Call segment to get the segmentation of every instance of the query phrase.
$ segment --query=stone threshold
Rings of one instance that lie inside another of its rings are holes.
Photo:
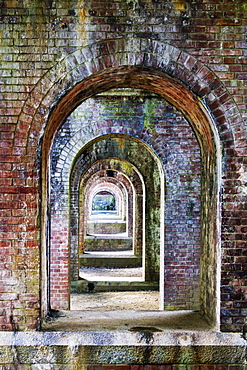
[[[18,332],[0,332],[0,363],[9,363],[32,364],[77,364],[81,365],[94,364],[106,365],[115,364],[153,364],[157,365],[170,364],[188,365],[199,364],[213,365],[232,364],[246,364],[246,352],[247,348],[246,341],[237,333],[222,333],[213,330],[189,331],[176,330],[163,332],[146,331],[141,329],[135,333],[127,330],[114,331],[100,330],[87,330],[74,332],[70,331]]]
[[[157,311],[106,311],[102,312],[96,311],[60,311],[43,324],[43,331],[31,332],[0,332],[0,363],[8,363],[7,358],[20,361],[21,364],[41,364],[52,363],[56,364],[59,357],[59,363],[84,365],[91,364],[156,364],[181,364],[185,365],[202,364],[246,364],[247,357],[247,341],[238,333],[223,333],[210,327],[203,319],[198,312],[188,311],[177,312]]]
[[[247,341],[243,339],[239,333],[224,333],[217,331],[176,331],[159,333],[155,332],[152,336],[145,335],[145,331],[136,332],[122,331],[95,331],[79,331],[75,332],[69,331],[22,331],[18,332],[8,331],[10,332],[0,331],[0,347],[9,346],[50,346],[54,345],[59,346],[101,346],[105,347],[112,346],[153,346],[172,347],[176,346],[181,347],[205,346],[242,347],[247,350]]]

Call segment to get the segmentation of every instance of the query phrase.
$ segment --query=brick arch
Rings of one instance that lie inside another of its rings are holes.
[[[134,197],[132,184],[130,182],[127,176],[121,173],[121,178],[125,180],[124,182],[120,180],[117,176],[118,172],[113,170],[109,168],[113,173],[113,177],[108,177],[107,174],[108,169],[104,171],[99,171],[94,173],[87,182],[84,187],[84,202],[81,199],[80,202],[81,212],[80,210],[79,215],[88,213],[92,206],[92,200],[95,195],[95,187],[97,183],[97,192],[99,191],[98,188],[106,187],[106,185],[115,184],[115,187],[119,189],[118,192],[119,193],[121,189],[121,196],[116,193],[115,197],[118,201],[117,202],[117,207],[118,215],[122,217],[125,221],[130,219],[129,215],[133,213],[133,197]],[[128,222],[128,227],[126,230],[130,236],[131,234],[132,236],[133,228],[132,222]],[[82,182],[86,182],[82,179],[80,187],[80,199],[82,198]],[[85,202],[86,206],[82,204]]]
[[[120,158],[108,158],[103,160],[95,162],[82,176],[80,172],[80,166],[74,168],[73,172],[73,176],[72,191],[77,193],[77,181],[81,183],[78,186],[79,192],[81,195],[81,190],[90,179],[93,179],[94,176],[98,174],[105,173],[110,169],[114,173],[114,177],[119,181],[124,184],[130,195],[130,210],[132,210],[134,205],[133,202],[133,197],[136,196],[135,212],[140,220],[137,225],[136,238],[134,244],[136,248],[136,253],[142,253],[141,249],[143,236],[142,237],[143,221],[143,199],[145,191],[143,179],[139,171],[132,165],[125,161]],[[133,232],[132,227],[130,227],[129,232],[131,233]],[[132,211],[127,217],[131,218]],[[127,173],[125,172],[127,167]]]
[[[128,166],[128,169],[132,171],[132,175],[130,172],[126,174],[121,163],[123,161],[119,158],[109,158],[102,161],[98,161],[85,172],[80,180],[79,191],[81,198],[82,188],[86,188],[87,184],[88,184],[101,177],[107,177],[107,173],[109,170],[112,171],[113,178],[120,183],[126,188],[128,194],[129,212],[128,217],[130,220],[133,213],[134,201],[135,196],[138,199],[136,205],[135,213],[139,214],[139,217],[142,217],[143,212],[142,207],[142,203],[144,203],[139,201],[143,195],[144,190],[143,187],[143,180],[135,167],[127,164],[127,162],[124,162],[125,167]],[[143,243],[139,240],[142,240],[142,223],[140,222],[141,227],[137,233],[138,242],[136,239],[135,243],[138,247],[139,252],[139,246]],[[132,234],[133,230],[132,222],[130,222],[129,229],[129,233]],[[78,202],[82,207],[81,202]]]
[[[190,123],[196,134],[202,151],[203,170],[202,174],[204,182],[202,201],[206,205],[202,217],[205,222],[202,228],[204,243],[202,250],[205,255],[202,266],[204,286],[202,288],[202,310],[213,322],[217,321],[218,307],[218,274],[216,279],[212,279],[214,267],[219,255],[219,229],[217,220],[219,209],[218,187],[220,174],[218,165],[219,151],[219,141],[212,119],[214,115],[220,133],[223,145],[227,149],[235,142],[238,153],[243,149],[243,136],[239,139],[231,130],[229,124],[234,117],[235,126],[239,132],[243,132],[241,124],[238,120],[238,112],[234,112],[229,96],[224,95],[219,104],[224,87],[215,82],[211,84],[209,91],[205,90],[205,81],[211,80],[205,69],[204,81],[200,74],[196,97],[194,93],[196,84],[190,83],[189,77],[192,78],[193,70],[185,67],[186,63],[192,63],[188,55],[185,62],[179,61],[182,54],[178,49],[171,47],[165,48],[163,44],[158,45],[169,53],[169,58],[165,58],[165,52],[150,52],[140,44],[140,48],[138,52],[123,50],[113,51],[107,54],[105,50],[101,55],[107,55],[108,64],[98,63],[103,57],[94,57],[91,53],[92,58],[80,65],[71,69],[71,73],[63,73],[64,79],[54,84],[42,102],[48,102],[55,107],[51,112],[44,136],[44,143],[42,151],[43,169],[43,180],[45,185],[47,177],[47,161],[51,143],[56,132],[60,125],[72,111],[84,100],[96,93],[115,87],[125,87],[142,88],[157,93],[181,111]],[[223,110],[218,109],[224,99],[230,107],[231,112],[228,117]],[[33,125],[45,125],[44,117],[48,117],[48,112],[44,110],[44,116],[38,121],[33,120]],[[43,203],[43,222],[46,218],[46,197],[44,194]],[[214,93],[218,99],[217,108],[214,108]],[[206,103],[211,108],[211,117],[205,107]],[[62,96],[58,95],[62,90],[66,94]],[[178,65],[186,78],[179,72]],[[219,97],[215,92],[221,89]],[[45,231],[43,230],[43,240],[45,240]],[[209,299],[211,303],[209,308],[207,307]],[[178,83],[179,78],[184,84]],[[212,266],[212,269],[207,269],[207,266]],[[60,99],[56,106],[53,104]],[[35,118],[40,118],[35,113]],[[105,43],[97,43],[101,46]],[[216,185],[213,189],[212,184]]]
[[[84,206],[82,210],[84,213],[84,217],[85,221],[84,226],[84,235],[88,235],[87,221],[91,220],[90,210],[92,209],[92,202],[94,197],[101,191],[106,191],[112,194],[116,201],[118,213],[118,216],[121,217],[121,220],[126,222],[126,228],[125,233],[128,233],[127,227],[128,219],[127,214],[128,208],[128,204],[127,199],[128,199],[126,187],[120,182],[113,178],[103,177],[97,179],[91,184],[87,184],[85,188],[85,209]],[[81,224],[80,226],[81,230],[82,228]]]
[[[143,189],[142,182],[144,177],[143,173],[151,179],[156,174],[159,178],[158,174],[160,171],[157,158],[153,152],[150,152],[145,143],[132,137],[124,135],[114,137],[102,135],[100,139],[94,140],[90,143],[90,145],[79,152],[77,157],[74,161],[73,167],[71,173],[71,189],[70,194],[75,200],[69,202],[72,204],[80,204],[77,200],[79,187],[80,182],[85,171],[85,179],[97,169],[109,169],[119,171],[128,177],[130,182],[133,183],[138,199],[136,211],[141,218],[143,214],[142,203]],[[133,154],[128,154],[120,149],[122,144],[122,140],[124,140],[137,149],[142,150],[145,160],[142,161]],[[159,209],[159,200],[162,184],[160,178],[152,189],[147,185],[151,192],[147,196],[147,200],[157,197],[157,202],[154,209]],[[142,243],[141,232],[142,224],[139,225],[138,232],[137,244]],[[71,219],[75,219],[75,224],[77,218],[76,207],[73,207],[73,214],[71,215]],[[120,142],[119,147],[110,144],[107,150],[105,144],[110,141],[115,143]],[[149,263],[149,269],[145,272],[150,274],[151,266],[154,270],[155,262]],[[157,242],[158,244],[159,232],[159,226],[157,226]],[[148,233],[146,233],[146,241],[148,245]],[[91,156],[91,153],[97,153],[97,156]],[[150,216],[146,216],[147,220],[148,220]],[[128,155],[128,159],[124,157]],[[152,275],[154,277],[154,271]]]
[[[143,231],[144,195],[145,190],[142,177],[135,167],[119,158],[109,158],[95,162],[85,173],[81,174],[82,167],[79,159],[72,172],[71,177],[71,198],[70,203],[72,207],[70,215],[70,221],[71,225],[70,229],[71,234],[70,238],[71,242],[71,253],[70,258],[71,268],[71,275],[74,281],[78,279],[78,251],[83,243],[84,234],[80,233],[78,238],[77,232],[80,231],[76,221],[80,218],[79,224],[84,224],[83,216],[84,201],[83,190],[88,183],[94,181],[95,178],[103,173],[104,175],[110,169],[116,176],[114,178],[124,185],[127,190],[129,207],[128,208],[129,212],[128,217],[130,221],[128,226],[130,235],[133,235],[133,246],[136,254],[142,254],[144,233]],[[133,207],[135,207],[135,216],[138,220],[133,220]],[[74,204],[78,204],[82,211],[79,211],[78,207]],[[72,231],[74,225],[76,225],[76,229]],[[135,226],[133,231],[133,222]],[[126,174],[126,169],[128,169]]]
[[[82,81],[87,80],[91,75],[103,72],[112,68],[117,68],[121,66],[144,67],[160,71],[180,82],[208,108],[216,123],[223,145],[227,148],[233,144],[237,153],[241,154],[246,146],[246,134],[242,119],[234,100],[216,74],[209,69],[206,65],[200,62],[193,56],[175,47],[160,41],[148,39],[120,39],[96,42],[72,53],[54,66],[39,80],[25,102],[19,118],[16,131],[21,132],[20,137],[28,139],[27,153],[32,146],[34,142],[39,140],[52,110],[56,110],[56,105],[65,95],[78,86],[84,88],[86,87],[81,85]],[[67,106],[58,114],[58,121],[64,120],[67,110]],[[51,128],[51,133],[58,128]],[[79,104],[77,98],[75,104]],[[69,102],[70,108],[73,103]],[[82,95],[82,99],[87,97]]]
[[[150,212],[146,214],[145,242],[149,247],[145,254],[145,277],[147,281],[156,281],[159,276],[159,258],[160,254],[159,249],[161,241],[160,220],[156,219],[155,215],[160,213],[163,206],[162,197],[164,184],[162,171],[158,159],[150,148],[143,142],[139,139],[128,136],[115,136],[105,135],[95,139],[87,146],[82,147],[78,155],[74,160],[74,165],[71,174],[71,189],[70,193],[73,198],[78,196],[78,186],[82,174],[96,161],[111,158],[113,153],[117,158],[125,159],[126,155],[131,165],[129,170],[129,165],[123,165],[124,171],[134,176],[136,171],[133,171],[133,167],[139,168],[139,173],[145,173],[146,179],[149,178],[151,183],[147,184],[147,200]],[[71,231],[70,244],[72,244],[72,240],[77,240],[77,234],[76,234],[78,219],[75,213],[77,208],[72,206],[72,212],[70,218],[73,223],[72,227],[68,227],[68,202],[67,193],[65,190],[63,201],[57,206],[50,206],[51,215],[49,224],[51,225],[50,261],[50,293],[52,308],[67,308],[68,301],[64,296],[65,292],[69,289],[69,280],[64,277],[64,270],[68,269],[69,253],[68,243],[69,239],[69,234]],[[141,150],[143,154],[142,160],[134,154]],[[117,162],[116,169],[120,168],[122,163]],[[71,200],[70,203],[75,205],[79,202]],[[60,269],[61,273],[57,271],[57,265],[61,265]],[[59,289],[58,293],[57,284],[60,280]],[[153,199],[157,200],[152,202]]]
[[[94,196],[95,197],[102,191],[108,192],[114,196],[116,203],[117,208],[115,209],[118,211],[118,215],[122,217],[125,221],[127,217],[127,190],[123,184],[119,181],[114,178],[109,178],[106,176],[103,177],[101,175],[100,178],[94,179],[94,184],[86,184],[85,191],[85,199],[87,203],[87,209],[85,209],[89,219],[90,215],[90,211],[92,210]]]

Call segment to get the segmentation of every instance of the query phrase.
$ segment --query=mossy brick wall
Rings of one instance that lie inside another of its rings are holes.
[[[1,233],[1,330],[35,329],[39,323],[40,296],[39,292],[40,286],[40,212],[40,186],[39,145],[49,113],[66,90],[93,72],[121,65],[135,65],[146,66],[161,70],[180,81],[208,106],[219,133],[223,157],[222,180],[222,262],[221,271],[222,293],[221,299],[222,317],[221,322],[223,331],[241,331],[246,318],[246,227],[247,221],[246,198],[246,174],[247,170],[246,141],[246,78],[247,46],[246,41],[247,5],[245,1],[219,0],[190,1],[96,1],[2,1],[0,21],[1,42],[0,113],[0,139],[1,201],[0,205]]]

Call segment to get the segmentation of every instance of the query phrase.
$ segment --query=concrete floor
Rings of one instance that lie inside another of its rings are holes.
[[[100,331],[126,331],[134,333],[136,332],[169,333],[175,331],[190,331],[206,331],[206,332],[213,329],[200,314],[199,312],[189,311],[158,311],[158,291],[135,291],[133,292],[123,291],[121,292],[85,292],[81,294],[71,294],[71,310],[65,311],[53,312],[53,315],[44,322],[42,326],[43,330],[52,331],[73,331],[77,332],[82,331],[96,332]],[[133,277],[141,272],[132,270],[131,275]],[[110,274],[120,276],[116,268]],[[125,272],[130,278],[130,270]],[[91,273],[97,278],[93,269]],[[105,271],[101,270],[106,278]],[[102,279],[99,273],[99,279]]]

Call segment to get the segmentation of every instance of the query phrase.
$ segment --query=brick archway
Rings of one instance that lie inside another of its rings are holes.
[[[71,190],[67,193],[68,183],[68,178],[63,179],[56,188],[64,190],[59,191],[61,197],[60,201],[56,204],[56,194],[52,195],[50,223],[51,227],[50,258],[50,274],[51,302],[52,308],[67,308],[68,300],[65,296],[69,286],[69,278],[66,279],[64,275],[69,259],[67,255],[69,253],[68,244],[69,239],[74,256],[73,260],[76,267],[72,269],[78,272],[76,265],[76,253],[78,256],[78,214],[79,186],[81,177],[89,168],[93,169],[95,164],[105,160],[105,167],[109,161],[111,165],[108,169],[122,169],[128,175],[133,177],[135,183],[141,183],[136,178],[138,172],[150,180],[149,182],[145,181],[145,185],[147,190],[146,201],[149,205],[149,212],[146,212],[145,244],[149,247],[146,251],[145,256],[145,277],[147,281],[156,283],[159,279],[160,253],[161,234],[160,217],[155,217],[156,214],[162,214],[160,209],[163,205],[164,184],[163,173],[157,157],[140,139],[118,134],[101,136],[91,141],[86,147],[82,147],[76,159],[72,156],[74,162],[74,166],[71,173]],[[71,214],[69,218],[68,195],[71,194]],[[137,156],[138,151],[143,153],[143,160],[141,161]],[[69,220],[71,218],[72,226],[68,228]],[[139,228],[139,232],[145,232]],[[137,205],[138,210],[141,205]]]
[[[77,103],[86,97],[86,86],[92,75],[101,79],[105,72],[121,70],[126,79],[126,86],[128,86],[127,75],[127,68],[131,74],[131,69],[151,71],[162,80],[169,80],[171,84],[170,92],[174,86],[181,86],[181,98],[188,103],[188,108],[180,106],[181,99],[178,99],[177,108],[182,110],[191,123],[197,133],[201,126],[201,136],[205,135],[211,142],[210,133],[213,119],[219,133],[221,143],[226,155],[231,156],[242,155],[246,149],[246,134],[241,117],[231,96],[223,84],[207,66],[200,62],[194,57],[174,47],[158,41],[134,39],[136,40],[110,40],[106,42],[100,42],[84,48],[72,54],[51,69],[35,86],[25,103],[19,118],[17,129],[23,137],[28,138],[29,146],[26,150],[31,162],[35,159],[32,154],[32,146],[40,140],[40,132],[45,130],[45,144],[43,148],[43,159],[46,160],[52,138],[59,125],[65,118],[64,112],[58,113],[56,122],[54,114],[56,106],[59,100],[66,102],[65,96],[69,97],[69,91],[75,93],[78,97]],[[212,122],[204,126],[198,121],[198,129],[193,126],[193,114],[188,110],[191,105],[193,112],[195,106],[200,107],[199,111],[209,110],[212,118],[207,117],[205,121]],[[43,311],[46,312],[47,307],[46,303],[47,299],[46,294],[47,279],[44,275],[42,280],[43,302]],[[170,94],[167,83],[162,86],[158,83],[160,87],[157,92],[168,99]],[[86,83],[79,86],[84,90],[82,96],[76,88],[82,80]],[[42,245],[45,246],[45,229],[42,233]],[[147,88],[154,91],[155,87],[149,83]],[[45,127],[50,114],[49,122],[46,131]],[[113,86],[117,86],[117,81],[112,81]],[[47,214],[44,206],[42,214]],[[177,84],[178,80],[182,81],[182,85]],[[219,224],[215,226],[218,233]],[[45,181],[46,175],[44,170],[43,175]],[[73,109],[68,104],[66,108]],[[43,261],[45,258],[45,252],[43,252]],[[64,94],[64,99],[61,95],[62,90]],[[28,132],[27,124],[31,127]],[[212,136],[217,137],[216,131]]]
[[[54,110],[50,118],[49,125],[44,137],[45,146],[43,152],[44,166],[47,161],[46,157],[47,149],[56,129],[59,125],[75,107],[81,103],[83,99],[87,99],[92,93],[93,87],[93,93],[98,92],[115,87],[125,87],[142,88],[153,91],[165,98],[172,104],[180,109],[189,121],[195,132],[201,148],[202,156],[202,169],[203,182],[202,201],[203,205],[202,212],[202,216],[204,221],[202,227],[202,259],[201,268],[202,272],[201,283],[201,305],[203,313],[216,323],[217,322],[218,304],[219,300],[218,296],[219,282],[213,270],[219,261],[219,240],[218,217],[219,205],[218,194],[219,196],[218,180],[220,172],[218,165],[217,151],[218,139],[212,121],[206,111],[197,99],[182,86],[166,75],[162,73],[148,68],[136,67],[121,67],[104,71],[93,75],[89,78],[84,80],[79,84],[68,94],[61,101]],[[211,304],[209,307],[207,299],[210,294]],[[213,269],[208,269],[209,264]],[[46,169],[43,174],[46,176]]]
[[[71,91],[83,80],[88,81],[89,76],[106,71],[112,68],[137,68],[145,68],[156,71],[167,78],[171,77],[178,81],[182,81],[181,91],[186,91],[196,100],[192,103],[201,107],[207,107],[218,131],[221,144],[228,161],[234,162],[236,157],[244,155],[246,151],[246,133],[243,120],[233,99],[226,87],[210,68],[195,57],[173,46],[157,40],[132,38],[133,39],[121,39],[98,42],[76,51],[63,59],[47,72],[36,84],[28,96],[19,115],[16,129],[17,137],[28,143],[25,153],[28,162],[32,168],[36,159],[32,151],[42,140],[42,134],[45,130],[45,143],[42,154],[45,162],[46,161],[53,135],[64,118],[64,111],[56,123],[52,117],[52,113],[60,100],[64,102],[63,98]],[[41,286],[42,294],[42,311],[44,315],[47,310],[47,276],[43,274]],[[46,271],[46,241],[46,233],[43,227],[41,231],[42,257],[42,269]],[[231,180],[239,175],[237,169],[236,172],[227,172],[226,179],[230,176]],[[30,174],[34,185],[38,180],[38,174]],[[46,220],[46,205],[42,209],[42,219]],[[169,90],[164,86],[164,95],[169,96]],[[188,110],[190,106],[190,98],[183,100],[188,102]],[[46,182],[46,174],[44,170],[42,177]],[[230,200],[225,199],[226,207]],[[45,196],[41,201],[46,204]],[[50,124],[45,128],[49,119]],[[219,224],[215,227],[219,231]],[[149,88],[154,89],[150,84]],[[79,96],[78,101],[83,97]]]
[[[76,51],[63,59],[52,68],[37,82],[24,104],[18,119],[17,131],[21,132],[21,137],[29,137],[29,143],[39,141],[40,135],[44,130],[51,112],[57,104],[60,99],[64,96],[80,82],[95,73],[102,72],[110,68],[118,68],[122,66],[143,67],[162,72],[180,82],[201,101],[203,105],[207,106],[215,121],[223,145],[227,148],[232,140],[239,155],[243,154],[246,147],[246,135],[242,118],[232,97],[225,86],[210,68],[185,51],[160,41],[149,39],[128,38],[114,40],[100,41]]]
[[[85,172],[82,175],[82,164],[81,166],[80,155],[75,164],[71,174],[71,198],[70,203],[73,208],[70,212],[70,235],[71,247],[70,255],[71,271],[71,276],[73,280],[78,280],[78,250],[80,250],[80,245],[83,245],[83,234],[78,235],[78,218],[80,224],[84,224],[84,189],[87,183],[94,181],[98,174],[105,172],[109,169],[115,174],[117,179],[126,187],[128,194],[128,212],[129,210],[128,217],[130,221],[128,226],[130,235],[133,235],[133,240],[134,252],[137,254],[142,254],[143,242],[143,226],[144,222],[143,218],[144,206],[144,190],[143,179],[139,177],[141,176],[135,168],[126,162],[124,162],[119,159],[114,158],[98,161]],[[128,167],[128,176],[124,173]],[[133,212],[135,216],[138,220],[133,220]],[[81,209],[81,212],[76,205],[77,203]]]

